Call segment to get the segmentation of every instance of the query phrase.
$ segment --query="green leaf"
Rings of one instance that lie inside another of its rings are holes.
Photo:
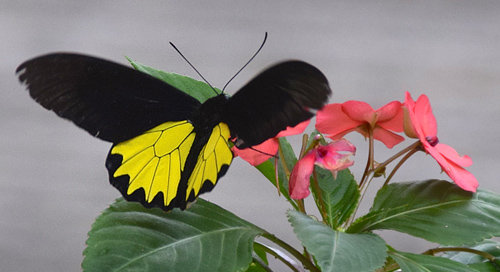
[[[283,180],[284,176],[283,175],[278,177],[279,181],[277,184],[276,180],[276,178],[274,164],[274,158],[272,158],[259,165],[255,166],[255,168],[259,170],[271,183],[274,187],[278,184],[280,192],[292,205],[295,209],[297,208],[296,203],[291,199],[289,195],[288,188],[283,185],[288,183],[287,179],[286,181]],[[278,163],[280,163],[279,160]]]
[[[350,272],[354,271],[358,272],[369,271],[373,271],[383,266],[387,256],[387,247],[383,239],[376,235],[371,233],[350,234],[334,230],[322,223],[315,220],[304,214],[297,211],[288,211],[288,215],[294,231],[301,242],[308,252],[313,255],[323,272],[331,271],[340,272]]]
[[[263,174],[271,183],[274,187],[279,186],[280,192],[284,194],[284,195],[288,195],[288,193],[286,189],[281,186],[282,182],[277,183],[276,181],[276,177],[274,163],[274,158],[270,158],[270,159],[254,167]]]
[[[319,210],[321,207],[325,207],[327,218],[326,217],[327,222],[333,229],[337,229],[340,225],[346,221],[356,208],[360,195],[357,184],[349,169],[345,169],[337,173],[336,179],[334,179],[331,171],[323,169],[319,167],[315,167],[316,174],[321,194],[321,199],[315,194],[315,200]]]
[[[282,150],[282,157],[280,157],[280,160],[285,161],[288,169],[291,172],[293,168],[296,164],[298,160],[296,156],[292,147],[285,137],[280,137],[279,140],[280,146]],[[287,190],[288,192],[288,178],[289,178],[286,174],[281,162],[278,163],[279,169],[279,173],[280,179],[282,179],[284,184],[283,185]]]
[[[496,266],[489,262],[479,263],[471,264],[468,266],[472,269],[474,269],[480,272],[499,272],[500,270],[500,261],[496,260]]]
[[[427,255],[422,255],[402,252],[390,251],[389,253],[390,257],[396,261],[401,268],[403,272],[473,272],[477,270],[471,268],[463,264],[444,258]]]
[[[492,240],[485,240],[469,248],[490,254],[496,258],[496,267],[487,259],[477,254],[465,252],[449,251],[441,256],[467,265],[479,271],[486,272],[492,271],[496,272],[500,271],[500,243],[496,241]]]
[[[84,271],[195,271],[244,271],[252,261],[253,241],[256,236],[263,233],[263,230],[239,218],[233,214],[215,205],[200,199],[185,212],[177,209],[167,213],[159,209],[146,209],[137,203],[128,202],[120,198],[101,214],[92,226],[84,253],[85,257],[82,264]]]
[[[444,245],[455,245],[472,244],[487,238],[500,235],[500,195],[484,190],[480,190],[476,193],[468,192],[449,182],[440,180],[421,181],[391,184],[380,189],[374,201],[373,206],[368,214],[359,218],[346,232],[354,233],[380,229],[391,229],[402,232]]]
[[[298,207],[294,200],[291,199],[289,192],[289,175],[292,171],[294,166],[296,165],[298,160],[291,145],[284,136],[278,139],[282,153],[280,156],[278,163],[278,175],[279,181],[280,191],[283,195],[292,205],[296,210]],[[283,166],[284,161],[289,171],[288,173]],[[274,160],[273,158],[270,160]]]
[[[256,262],[252,262],[249,267],[246,271],[247,272],[265,272],[268,271],[257,263]]]
[[[268,265],[263,262],[262,260],[255,258],[253,260],[246,271],[247,272],[264,272],[268,271],[265,269],[268,268]]]
[[[184,92],[198,100],[200,103],[204,103],[208,99],[217,95],[221,93],[220,89],[215,88],[215,90],[206,83],[189,77],[180,75],[173,73],[167,73],[136,62],[127,57],[132,66],[136,69],[152,76],[163,81]]]
[[[306,146],[308,147],[312,144],[315,139],[316,136],[319,135],[321,136],[320,140],[320,144],[325,145],[327,145],[327,143],[325,139],[321,133],[315,129],[314,129],[309,136],[308,139]]]
[[[254,167],[258,170],[274,185],[276,186],[276,182],[274,165],[272,161],[271,160],[273,159],[270,159]]]
[[[451,251],[443,255],[443,257],[465,264],[479,263],[488,261],[487,259],[476,254],[465,252]],[[476,250],[488,253],[495,257],[495,258],[500,259],[500,242],[492,240],[486,240],[479,243],[469,248]]]
[[[279,158],[278,165],[278,177],[279,181],[278,183],[280,192],[291,204],[297,210],[297,205],[294,200],[290,198],[288,187],[288,177],[283,167],[282,162],[285,161],[287,165],[289,171],[292,171],[293,167],[297,162],[297,159],[294,152],[292,146],[288,142],[285,137],[278,138],[283,153],[283,157]],[[255,167],[276,187],[275,167],[274,166],[275,158],[270,158],[269,160]]]
[[[254,252],[253,253],[253,260],[246,272],[266,272],[269,267],[269,263],[267,258],[267,254],[263,247],[261,243],[257,242],[254,242],[253,247]]]
[[[255,255],[267,265],[269,264],[267,257],[267,254],[263,247],[259,244],[255,242],[254,241],[253,248]]]

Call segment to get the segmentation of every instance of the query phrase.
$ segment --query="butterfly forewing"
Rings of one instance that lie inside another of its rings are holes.
[[[32,98],[47,109],[54,111],[58,115],[69,120],[98,138],[115,143],[130,139],[166,121],[178,121],[187,119],[193,110],[201,105],[198,101],[190,96],[162,81],[128,67],[108,61],[84,55],[65,53],[56,53],[38,57],[23,63],[16,70],[21,81],[26,84]]]
[[[232,136],[238,140],[234,144],[239,148],[249,147],[262,143],[288,127],[292,127],[314,116],[314,111],[323,107],[331,93],[326,77],[316,67],[301,61],[287,61],[268,68],[254,78],[230,98],[226,109],[222,117],[224,122],[228,124]]]

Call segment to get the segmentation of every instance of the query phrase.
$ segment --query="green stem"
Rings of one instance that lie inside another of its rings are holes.
[[[273,270],[265,263],[259,258],[255,257],[252,258],[252,259],[255,264],[261,267],[264,271],[269,272],[273,272]],[[261,249],[267,252],[266,249]],[[273,254],[269,252],[269,255],[270,254],[272,255]]]
[[[275,184],[278,191],[278,196],[281,196],[281,187],[283,186],[280,186],[279,178],[278,163],[278,159],[276,158],[274,158],[274,168],[275,180],[276,184]],[[286,195],[285,192],[284,195]]]
[[[367,162],[364,172],[359,185],[359,188],[361,188],[365,185],[368,174],[373,168],[374,166],[374,146],[373,131],[371,130],[369,130],[369,138],[368,136],[369,142],[369,150]]]
[[[364,187],[363,185],[360,189],[360,197],[354,211],[347,221],[343,224],[343,228],[347,229],[350,225],[354,222],[356,214],[360,206],[359,204],[362,200],[363,199],[368,187],[367,185],[369,184],[374,177],[374,171],[369,171],[369,173],[366,177],[367,181]]]
[[[430,249],[422,253],[422,254],[427,255],[434,255],[437,253],[452,251],[466,252],[478,255],[490,261],[490,262],[495,263],[496,259],[494,256],[486,252],[469,248],[463,247],[444,247],[442,248],[436,248]]]
[[[285,177],[287,184],[289,183],[290,173],[287,162],[286,162],[285,158],[281,144],[282,143],[278,141],[278,145],[279,159],[282,165],[283,169],[285,173]],[[301,205],[303,208],[303,203],[300,203],[299,201],[288,198],[291,203],[291,204],[295,209],[300,211],[301,209]],[[278,167],[274,168],[277,169],[277,168]]]
[[[297,204],[298,210],[299,211],[305,214],[306,214],[305,207],[303,199],[297,199],[299,200],[295,200],[296,204]]]
[[[285,172],[287,179],[289,179],[290,175],[290,171],[287,164],[285,160],[285,158],[281,144],[280,142],[278,145],[278,147],[279,155],[282,166]]]
[[[307,151],[306,150],[307,148],[308,136],[307,134],[303,134],[302,141],[301,149],[299,155],[299,161],[302,158]]]
[[[361,202],[365,194],[367,188],[374,176],[374,172],[373,170],[375,162],[374,159],[374,144],[373,131],[371,128],[369,131],[369,150],[367,162],[364,172],[358,187],[360,191],[360,197],[356,206],[355,210],[349,218],[344,224],[344,229],[351,225],[355,218],[357,212],[359,208]]]
[[[370,132],[369,139],[370,139],[369,144],[370,146],[369,151],[369,155],[367,165],[361,181],[359,187],[360,193],[360,197],[359,202],[361,202],[364,197],[367,190],[368,186],[373,179],[376,173],[386,168],[387,165],[403,155],[405,155],[403,158],[395,167],[391,172],[389,176],[386,180],[383,186],[387,185],[401,165],[412,155],[416,152],[420,150],[421,145],[422,145],[420,141],[417,141],[404,149],[400,151],[379,165],[375,169],[374,165],[373,144],[373,136]],[[343,226],[347,228],[354,220],[356,214],[358,210],[359,205],[358,204],[355,210],[349,219]]]
[[[415,149],[420,150],[418,149],[421,145],[421,141],[417,141],[414,143],[402,150],[397,153],[382,163],[378,165],[376,169],[374,169],[375,172],[386,167],[387,165],[408,152]]]
[[[320,271],[308,258],[291,246],[285,242],[279,239],[275,236],[269,233],[265,233],[261,236],[271,241],[282,248],[288,252],[293,256],[299,261],[301,262],[303,266],[307,268],[309,271],[316,272],[320,272]]]
[[[293,271],[294,271],[298,272],[299,270],[295,267],[293,263],[290,262],[274,250],[266,245],[261,243],[257,241],[254,241],[254,249],[259,249],[273,256],[281,261]],[[258,257],[253,257],[253,261],[260,265],[265,271],[271,272],[273,270],[266,264],[257,256]]]
[[[330,225],[328,220],[328,216],[323,198],[321,189],[320,189],[317,177],[317,174],[315,170],[313,172],[313,177],[312,188],[315,192],[317,199],[316,203],[319,211],[320,211],[322,218],[323,222],[328,225]]]
[[[418,151],[419,151],[418,148],[414,148],[416,149],[411,150],[403,157],[393,169],[390,174],[387,178],[383,185],[384,186],[388,185],[388,184],[397,171],[403,164],[405,161],[409,159],[412,155]]]

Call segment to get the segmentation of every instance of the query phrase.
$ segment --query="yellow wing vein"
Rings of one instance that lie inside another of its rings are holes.
[[[155,192],[152,192],[154,186],[156,173],[157,173],[158,167],[160,163],[160,162],[159,160],[157,164],[156,164],[154,172],[152,177],[151,182],[149,186],[148,194],[146,195],[150,196],[150,195]],[[156,193],[153,197],[153,199],[155,195],[156,197]]]
[[[154,146],[155,145],[151,145],[147,146],[136,153],[128,158],[122,162],[122,165],[127,163],[127,162],[131,160],[142,153],[143,152],[150,148]]]
[[[140,175],[146,167],[155,157],[153,157],[145,163],[140,169],[135,176],[131,179],[130,178],[129,184],[132,184],[136,179],[136,178],[140,176]]]

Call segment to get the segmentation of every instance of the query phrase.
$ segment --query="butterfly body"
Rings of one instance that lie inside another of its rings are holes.
[[[331,92],[326,79],[320,71],[311,65],[300,61],[287,61],[273,66],[263,71],[230,98],[222,92],[202,102],[167,83],[149,75],[116,63],[84,55],[68,53],[54,53],[32,59],[20,65],[17,70],[21,82],[25,83],[33,99],[47,109],[51,110],[61,117],[70,120],[96,137],[114,143],[106,160],[110,182],[127,200],[139,202],[146,207],[159,207],[167,211],[177,207],[183,209],[199,195],[212,189],[227,170],[233,159],[230,138],[238,149],[260,144],[290,126],[294,126],[312,117],[315,111],[325,104]]]

